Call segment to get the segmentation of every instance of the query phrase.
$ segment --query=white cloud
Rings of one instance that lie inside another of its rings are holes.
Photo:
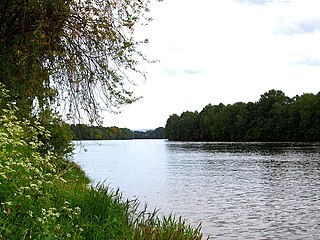
[[[159,59],[160,63],[150,66],[142,65],[149,73],[147,83],[140,85],[136,93],[143,95],[144,99],[134,105],[125,107],[123,113],[116,116],[106,115],[105,125],[115,125],[134,129],[164,126],[166,120],[170,114],[182,112],[188,110],[201,110],[206,104],[231,103],[239,101],[257,101],[261,94],[271,89],[278,89],[283,91],[289,96],[310,92],[317,93],[320,89],[320,39],[318,5],[318,0],[266,1],[262,4],[256,1],[210,0],[168,0],[161,3],[154,3],[151,13],[155,21],[147,27],[138,31],[137,35],[142,39],[146,37],[150,38],[150,44],[142,49],[151,57]]]

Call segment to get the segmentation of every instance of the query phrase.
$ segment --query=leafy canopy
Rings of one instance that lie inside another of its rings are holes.
[[[140,61],[148,61],[138,48],[140,44],[147,43],[147,40],[136,41],[133,36],[137,24],[146,24],[151,20],[148,16],[150,0],[9,0],[1,0],[0,5],[0,80],[11,93],[11,102],[15,102],[25,115],[29,114],[35,109],[42,111],[51,107],[59,107],[61,103],[65,103],[62,107],[73,117],[80,117],[84,110],[91,121],[97,118],[101,109],[115,110],[120,106],[138,100],[128,88],[134,81],[127,76],[146,76],[138,67]]]

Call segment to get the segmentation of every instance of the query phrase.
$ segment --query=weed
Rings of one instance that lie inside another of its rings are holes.
[[[79,166],[58,154],[50,151],[43,151],[43,140],[51,137],[51,133],[39,124],[32,124],[28,121],[19,121],[15,116],[17,109],[8,105],[7,108],[1,110],[0,119],[0,239],[120,239],[126,239],[130,240],[137,239],[169,239],[182,240],[201,239],[200,226],[194,229],[187,225],[184,220],[172,216],[160,218],[155,211],[151,214],[145,211],[138,211],[139,204],[137,200],[124,200],[119,190],[112,190],[102,185],[88,187],[89,180]],[[1,89],[0,94],[6,94]],[[41,142],[37,136],[41,136]]]

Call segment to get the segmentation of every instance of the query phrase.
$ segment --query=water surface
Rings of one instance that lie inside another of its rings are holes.
[[[189,223],[195,226],[202,222],[202,228],[206,238],[209,234],[216,239],[320,239],[320,144],[286,143],[210,143],[168,142],[164,140],[132,140],[130,141],[82,141],[85,150],[77,148],[75,152],[75,161],[80,164],[91,179],[95,182],[104,182],[114,188],[120,188],[127,197],[138,197],[141,202],[147,202],[150,208],[157,207],[162,213],[167,214],[172,212],[187,219]]]

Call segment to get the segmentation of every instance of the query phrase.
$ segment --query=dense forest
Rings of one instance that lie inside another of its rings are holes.
[[[154,130],[140,131],[134,131],[133,134],[133,138],[136,139],[164,139],[165,137],[164,129],[163,127],[159,127]]]
[[[86,125],[82,124],[79,124],[75,125],[71,125],[70,128],[72,131],[74,135],[73,139],[76,140],[117,140],[132,139],[133,135],[132,131],[126,128],[120,128],[113,126],[113,127],[91,126]]]
[[[165,135],[169,140],[178,141],[304,141],[320,141],[320,91],[318,94],[306,93],[300,96],[296,96],[292,98],[288,97],[280,90],[271,90],[261,95],[260,99],[255,103],[251,102],[245,103],[241,102],[225,105],[221,103],[218,105],[206,105],[201,112],[192,112],[188,111],[184,112],[179,116],[176,114],[171,115],[167,121],[165,128]]]
[[[71,125],[70,128],[73,133],[73,139],[76,140],[119,140],[142,139],[164,139],[164,128],[160,127],[154,130],[142,131],[132,131],[127,128],[122,128],[116,127],[90,126],[82,124],[75,125]]]

